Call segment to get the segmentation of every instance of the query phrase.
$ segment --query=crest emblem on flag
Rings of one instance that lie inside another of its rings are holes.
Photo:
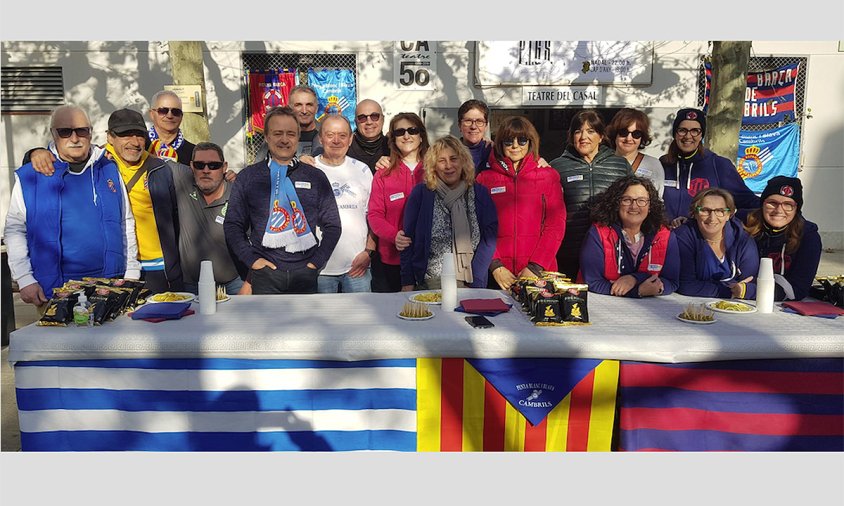
[[[744,179],[755,177],[761,173],[763,168],[763,160],[760,154],[762,150],[757,146],[753,145],[745,148],[745,155],[738,160],[737,169],[740,176]]]

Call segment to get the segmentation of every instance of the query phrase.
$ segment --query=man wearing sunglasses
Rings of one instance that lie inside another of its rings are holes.
[[[353,135],[352,143],[348,151],[348,156],[363,162],[368,166],[373,174],[377,171],[376,164],[383,157],[389,157],[389,146],[387,137],[383,133],[384,117],[382,108],[378,102],[370,99],[364,99],[357,104],[355,112],[355,123],[356,129]]]
[[[185,164],[190,162],[195,145],[186,140],[180,128],[183,117],[182,101],[175,92],[168,90],[162,90],[153,95],[149,112],[150,118],[153,124],[148,131],[148,138],[145,147],[159,158],[175,161]]]
[[[228,167],[221,146],[210,142],[200,142],[194,149],[189,171],[180,166],[174,173],[174,177],[179,215],[179,249],[185,289],[197,295],[200,265],[203,260],[212,260],[215,282],[226,287],[226,294],[237,294],[243,285],[239,269],[245,270],[233,257],[226,243],[223,225],[227,211],[231,185],[225,180]]]
[[[11,274],[18,284],[22,301],[40,306],[46,302],[54,290],[69,280],[85,277],[120,277],[138,279],[140,275],[134,219],[127,194],[116,164],[104,156],[104,150],[91,144],[92,127],[87,114],[79,106],[69,105],[56,108],[51,117],[52,142],[47,148],[56,159],[53,176],[42,175],[29,163],[17,169],[5,230]]]

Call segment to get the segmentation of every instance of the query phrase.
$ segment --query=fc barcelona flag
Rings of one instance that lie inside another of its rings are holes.
[[[844,451],[844,358],[819,359],[751,360],[680,364],[662,364],[623,362],[621,366],[619,391],[620,407],[619,451]]]
[[[596,361],[540,422],[533,424],[466,360],[453,358],[417,360],[417,451],[611,451],[619,362],[611,360]],[[581,359],[563,359],[575,364]]]

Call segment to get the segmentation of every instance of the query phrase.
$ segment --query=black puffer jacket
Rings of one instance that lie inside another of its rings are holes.
[[[588,200],[596,194],[605,190],[618,178],[632,173],[631,167],[623,157],[617,156],[611,148],[602,144],[591,164],[587,163],[570,144],[561,156],[549,163],[559,173],[567,212],[565,235],[557,255],[558,269],[574,279],[579,267],[579,256],[581,244],[590,226]]]

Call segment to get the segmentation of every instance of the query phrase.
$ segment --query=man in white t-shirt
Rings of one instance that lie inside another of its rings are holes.
[[[369,230],[366,215],[373,176],[368,166],[359,160],[345,156],[352,141],[352,131],[349,121],[341,115],[336,114],[327,117],[322,123],[319,135],[324,152],[315,158],[315,166],[325,173],[332,187],[341,219],[342,230],[340,238],[330,258],[318,278],[318,293],[332,293],[369,292],[371,284],[370,259],[375,250],[375,241]]]

